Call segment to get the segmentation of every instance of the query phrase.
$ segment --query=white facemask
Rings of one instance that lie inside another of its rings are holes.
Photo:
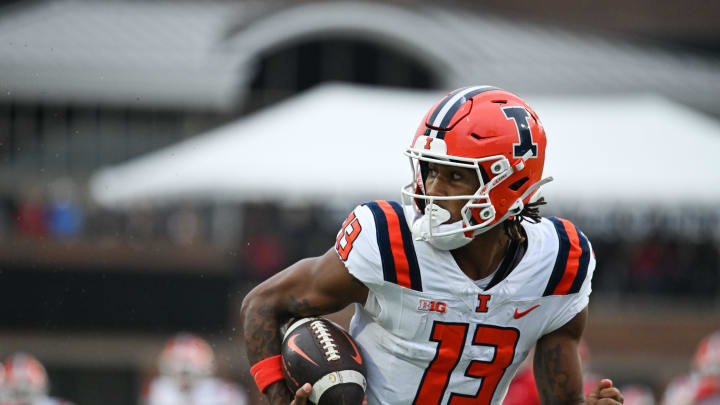
[[[443,250],[453,250],[461,247],[471,242],[473,238],[466,237],[464,232],[460,232],[464,225],[462,220],[449,224],[443,224],[451,218],[451,214],[443,208],[435,204],[427,204],[424,214],[418,217],[412,224],[412,234],[417,239],[426,241],[438,249]],[[441,236],[436,235],[451,231],[459,231],[453,233]]]

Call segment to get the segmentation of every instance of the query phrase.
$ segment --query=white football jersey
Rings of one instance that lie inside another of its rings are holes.
[[[413,240],[400,203],[386,201],[374,201],[357,207],[348,217],[338,235],[335,249],[351,274],[370,289],[365,306],[358,305],[350,326],[350,332],[364,352],[368,375],[368,404],[416,405],[501,404],[514,374],[538,339],[566,324],[588,304],[595,259],[588,239],[569,221],[557,218],[543,218],[539,224],[523,223],[527,236],[527,248],[523,257],[506,277],[484,289],[477,286],[457,265],[450,252],[436,249],[427,242]]]
[[[166,376],[161,376],[154,379],[150,384],[146,400],[146,405],[247,405],[249,402],[245,393],[241,391],[237,385],[212,377],[204,378],[193,385],[191,389],[187,391],[181,390],[177,380]]]

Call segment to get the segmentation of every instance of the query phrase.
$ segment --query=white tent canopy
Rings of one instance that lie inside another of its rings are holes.
[[[250,201],[270,199],[289,202],[362,200],[379,198],[398,199],[400,187],[411,180],[410,165],[401,152],[409,143],[423,115],[442,94],[435,92],[414,92],[334,84],[319,87],[243,119],[181,143],[117,166],[100,170],[90,179],[90,191],[95,200],[105,206],[123,206],[143,202],[165,202],[177,200]],[[628,204],[706,204],[720,201],[720,171],[714,163],[720,156],[720,122],[653,95],[526,97],[539,114],[549,136],[545,174],[557,179],[544,188],[548,200],[569,203],[583,201]]]

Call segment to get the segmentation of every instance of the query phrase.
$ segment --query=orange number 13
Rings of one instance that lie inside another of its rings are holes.
[[[491,361],[472,360],[463,375],[473,378],[483,378],[480,387],[474,396],[452,393],[449,398],[448,405],[489,405],[497,387],[506,369],[512,362],[515,354],[515,350],[519,336],[519,331],[514,328],[505,328],[496,326],[478,324],[471,345],[494,346],[496,351]],[[433,325],[430,340],[438,343],[435,356],[426,369],[414,400],[413,405],[440,405],[450,379],[450,375],[459,362],[464,347],[469,326],[467,323],[449,323],[436,321]]]

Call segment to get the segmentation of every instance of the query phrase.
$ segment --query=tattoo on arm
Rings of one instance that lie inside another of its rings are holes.
[[[261,305],[257,310],[249,313],[245,321],[245,326],[247,345],[247,352],[251,364],[277,354],[280,352],[280,346],[281,342],[278,322],[275,318],[273,308],[269,305]]]
[[[574,404],[583,403],[584,399],[576,384],[571,383],[570,371],[563,362],[561,358],[562,346],[558,344],[553,347],[547,348],[543,348],[536,354],[535,372],[541,400],[544,405],[567,404]]]
[[[268,304],[260,304],[256,307],[246,311],[244,326],[248,357],[251,364],[262,360],[280,353],[282,337],[280,331],[280,327],[290,316],[303,317],[320,313],[320,308],[314,306],[306,299],[299,300],[291,295],[284,309],[278,311],[278,308]],[[272,403],[288,403],[292,396],[283,383],[277,383],[268,387],[266,394]]]
[[[249,360],[253,363],[274,355],[280,353],[280,349],[282,337],[280,333],[280,325],[291,317],[304,317],[318,314],[322,310],[318,307],[314,306],[306,299],[298,300],[295,296],[291,295],[285,309],[279,312],[270,305],[265,304],[261,305],[254,311],[249,311],[245,324],[245,330],[247,334],[247,349]]]
[[[307,299],[299,301],[291,294],[287,308],[288,313],[292,316],[299,317],[305,317],[320,314],[321,308],[311,305]]]

